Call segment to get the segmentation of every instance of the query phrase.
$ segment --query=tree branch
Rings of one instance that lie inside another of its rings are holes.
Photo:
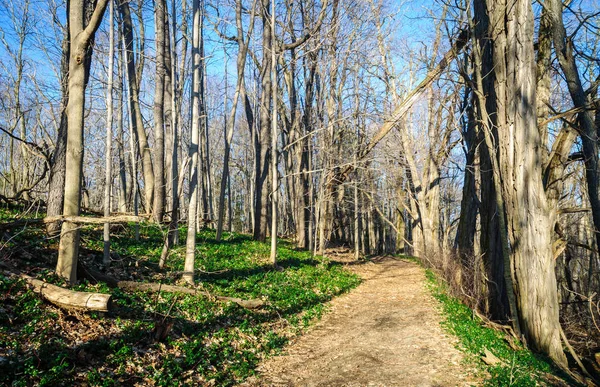
[[[87,26],[85,28],[80,34],[82,40],[81,40],[84,50],[87,46],[91,38],[95,34],[99,27],[102,21],[104,13],[108,4],[108,1],[115,1],[113,0],[99,0],[89,21]]]
[[[326,14],[326,10],[328,5],[328,0],[325,0],[324,2],[316,23],[313,29],[309,32],[308,32],[299,39],[287,44],[284,44],[282,47],[283,50],[290,50],[294,49],[298,47],[307,41],[311,37],[318,32],[324,20]]]

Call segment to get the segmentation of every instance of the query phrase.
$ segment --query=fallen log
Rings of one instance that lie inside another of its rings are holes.
[[[40,295],[44,299],[53,304],[61,308],[71,310],[97,311],[102,312],[109,312],[111,295],[107,294],[74,291],[51,284],[45,282],[23,274],[19,276],[27,281],[27,283],[32,286],[32,290]]]
[[[67,216],[60,215],[58,216],[54,216],[42,218],[20,219],[5,223],[0,224],[0,231],[17,227],[41,224],[45,224],[65,221],[80,224],[93,224],[116,223],[139,222],[146,220],[149,216],[120,215],[104,217]]]
[[[245,300],[240,298],[214,295],[208,292],[197,289],[165,284],[155,283],[143,283],[132,281],[119,281],[117,285],[121,290],[136,291],[163,292],[170,293],[178,293],[196,295],[200,295],[220,301],[228,301],[233,302],[247,309],[254,309],[259,308],[265,305],[264,301],[255,299]]]
[[[156,283],[144,283],[133,281],[120,281],[107,275],[86,267],[80,264],[81,273],[84,277],[92,281],[101,281],[106,283],[109,287],[122,289],[128,291],[142,291],[155,292],[178,293],[184,294],[199,295],[219,301],[229,302],[233,302],[247,309],[256,309],[265,306],[265,301],[256,299],[246,300],[240,298],[214,295],[206,291],[198,289],[172,285]]]
[[[57,216],[47,217],[43,219],[43,223],[53,223],[59,221],[84,224],[93,224],[116,223],[139,222],[147,218],[143,216],[127,215],[117,215],[119,216],[99,217],[68,216]]]

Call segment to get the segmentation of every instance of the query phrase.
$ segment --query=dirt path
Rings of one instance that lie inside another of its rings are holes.
[[[347,294],[335,299],[330,303],[331,309],[316,325],[290,345],[283,355],[269,359],[259,367],[259,377],[247,382],[245,386],[469,386],[476,385],[461,362],[463,356],[453,345],[453,339],[444,333],[440,326],[440,315],[436,308],[436,302],[424,287],[425,281],[423,270],[413,263],[385,257],[373,263],[351,266],[365,280],[359,287]]]

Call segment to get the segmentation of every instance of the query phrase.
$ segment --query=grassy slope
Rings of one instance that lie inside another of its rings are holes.
[[[269,246],[239,234],[226,234],[224,242],[215,243],[213,231],[206,230],[198,235],[197,256],[198,282],[210,293],[245,298],[262,298],[270,304],[264,311],[250,311],[231,303],[217,303],[206,298],[186,295],[127,293],[98,284],[84,283],[75,287],[80,290],[112,293],[119,313],[102,315],[65,312],[43,302],[20,281],[0,271],[0,384],[27,385],[63,385],[84,384],[108,386],[113,385],[196,385],[200,384],[231,385],[253,374],[260,359],[276,352],[289,340],[323,312],[327,300],[356,286],[360,279],[338,265],[334,265],[321,258],[315,259],[308,252],[296,251],[288,242],[282,241],[278,252],[282,271],[272,270],[268,264]],[[116,232],[113,241],[115,258],[109,274],[122,279],[174,283],[179,276],[170,273],[183,270],[183,245],[175,248],[164,273],[159,273],[156,269],[162,245],[162,233],[155,226],[145,225],[142,229],[142,241],[136,242],[129,227]],[[0,260],[54,283],[62,282],[51,274],[57,240],[45,240],[41,231],[29,230],[18,235],[0,249]],[[92,266],[101,261],[102,247],[100,228],[88,228],[83,231],[81,256],[85,263]],[[166,339],[158,342],[153,339],[155,331],[173,326]]]
[[[462,303],[456,298],[449,295],[444,286],[429,268],[426,272],[428,282],[428,286],[436,299],[440,302],[444,318],[443,326],[449,332],[455,335],[459,341],[459,348],[467,354],[467,361],[477,366],[485,376],[484,386],[516,386],[520,387],[546,385],[576,385],[571,379],[568,384],[560,381],[566,376],[553,366],[550,360],[534,353],[525,348],[520,344],[515,344],[519,349],[513,349],[503,333],[487,327],[483,326],[479,318],[474,317],[473,311]],[[480,360],[486,349],[502,361],[495,365],[487,365]]]

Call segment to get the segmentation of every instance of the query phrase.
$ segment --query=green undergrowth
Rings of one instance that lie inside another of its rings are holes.
[[[103,282],[93,284],[85,280],[73,289],[112,294],[113,311],[108,313],[67,312],[42,301],[17,277],[10,275],[8,270],[0,270],[0,385],[28,386],[83,385],[103,386],[124,385],[233,385],[254,374],[259,361],[281,350],[290,338],[298,334],[325,311],[324,302],[358,285],[359,277],[321,257],[312,257],[309,252],[296,250],[290,242],[282,240],[278,246],[279,268],[275,269],[268,263],[270,244],[256,242],[244,234],[226,233],[221,242],[216,242],[214,230],[203,230],[197,235],[196,284],[209,294],[265,301],[266,306],[256,310],[246,309],[232,302],[218,302],[212,297],[163,293],[129,292],[110,288]],[[146,282],[177,283],[183,268],[185,246],[177,245],[169,257],[166,270],[157,271],[164,231],[151,224],[142,224],[140,241],[135,241],[132,225],[116,228],[112,232],[113,261],[106,273],[119,279]],[[0,257],[5,265],[21,265],[31,274],[50,282],[65,285],[51,273],[58,241],[46,240],[39,231],[27,230],[11,241],[5,241]],[[83,227],[80,257],[86,266],[102,270],[101,227]],[[181,230],[181,243],[185,242],[185,230]],[[12,262],[25,256],[25,261]]]
[[[444,319],[442,325],[448,332],[456,336],[459,341],[459,347],[467,356],[466,361],[477,366],[484,376],[483,386],[524,386],[555,385],[551,380],[560,380],[556,377],[565,377],[552,364],[550,360],[523,347],[521,343],[516,343],[503,333],[483,325],[481,320],[466,306],[458,299],[449,295],[444,283],[439,280],[431,269],[427,269],[426,274],[429,288],[436,299],[440,302]],[[493,365],[487,365],[481,359],[487,349],[501,361]],[[563,383],[556,385],[567,385]]]

